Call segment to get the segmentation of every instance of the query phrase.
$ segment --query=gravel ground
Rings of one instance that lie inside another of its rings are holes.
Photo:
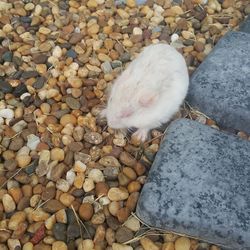
[[[184,55],[191,75],[194,70],[205,58],[219,39],[229,30],[236,29],[246,14],[250,13],[250,1],[220,0],[184,0],[182,4],[176,5],[169,0],[149,0],[146,5],[137,7],[134,0],[127,0],[127,6],[115,6],[113,1],[95,0],[86,1],[30,0],[17,1],[13,0],[0,1],[0,192],[0,250],[10,249],[15,250],[79,249],[150,250],[218,250],[218,247],[192,239],[158,231],[142,224],[133,213],[139,194],[158,148],[163,130],[153,130],[151,139],[143,145],[133,139],[107,127],[105,121],[97,118],[106,101],[106,90],[117,76],[143,47],[152,43],[165,42],[170,43]],[[185,106],[175,117],[188,117],[215,127],[215,122]],[[248,138],[243,132],[239,132],[239,137]]]

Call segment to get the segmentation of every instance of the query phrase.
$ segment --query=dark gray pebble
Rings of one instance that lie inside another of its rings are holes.
[[[69,224],[68,228],[67,229],[67,234],[68,240],[74,239],[79,237],[80,235],[80,228],[77,222],[76,222],[72,224]]]
[[[13,53],[11,51],[7,51],[2,55],[2,59],[6,62],[11,62],[12,61]]]
[[[43,77],[38,77],[36,81],[33,83],[33,87],[36,89],[41,89],[44,85],[44,84],[47,80],[47,78]]]
[[[23,83],[22,83],[16,87],[13,92],[13,95],[17,97],[19,97],[24,93],[28,92],[26,85]]]
[[[39,73],[36,71],[24,71],[22,75],[22,78],[26,79],[35,77],[39,76]]]
[[[0,79],[0,91],[4,93],[11,93],[13,91],[13,87],[7,82],[4,80]]]
[[[74,60],[77,56],[77,54],[73,49],[69,49],[66,53],[66,56],[69,57],[73,58]]]
[[[56,240],[62,241],[66,242],[67,238],[67,231],[66,224],[60,223],[55,223],[52,230],[54,236]]]
[[[120,62],[121,61],[124,63],[129,62],[131,57],[129,53],[126,52],[122,54],[120,58]]]
[[[30,175],[34,173],[36,168],[37,168],[38,164],[38,159],[36,159],[33,161],[32,162],[29,166],[25,167],[25,170],[24,171],[28,174]]]
[[[21,66],[23,62],[21,58],[16,56],[13,56],[12,61],[16,67]]]

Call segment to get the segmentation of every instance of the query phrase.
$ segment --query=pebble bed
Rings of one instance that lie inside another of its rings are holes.
[[[238,25],[250,11],[249,0],[185,0],[179,5],[173,3],[169,0],[148,0],[145,5],[137,6],[134,0],[128,0],[126,5],[115,6],[113,1],[95,0],[68,1],[50,0],[0,0],[0,245],[0,250],[29,250],[70,249],[89,250],[94,249],[133,250],[219,250],[219,247],[182,236],[157,231],[142,224],[133,213],[142,187],[159,146],[163,130],[153,130],[151,139],[142,145],[135,139],[107,127],[106,122],[97,118],[106,102],[106,91],[118,75],[143,47],[152,43],[165,42],[170,43],[184,55],[191,74],[210,52],[216,43],[228,30],[236,29]],[[215,122],[198,113],[184,107],[175,117],[188,117],[217,128]],[[248,138],[245,133],[239,131],[239,137]]]

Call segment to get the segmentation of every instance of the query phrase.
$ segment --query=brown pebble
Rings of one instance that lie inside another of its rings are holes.
[[[135,208],[139,197],[139,194],[141,193],[137,192],[133,192],[135,193],[131,193],[128,198],[126,202],[126,207],[129,208],[130,211],[134,211]]]
[[[127,220],[130,215],[131,212],[129,208],[128,207],[124,207],[120,209],[119,209],[117,213],[117,217],[119,222],[122,223],[123,223]]]
[[[103,196],[107,196],[109,189],[109,187],[107,183],[103,182],[98,182],[97,184],[96,182],[95,188],[95,192],[97,197]]]
[[[88,203],[84,203],[80,205],[79,209],[78,213],[79,211],[79,214],[80,218],[87,221],[90,220],[93,215],[94,212],[92,204]]]

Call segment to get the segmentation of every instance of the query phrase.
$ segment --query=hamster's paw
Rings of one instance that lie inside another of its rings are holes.
[[[147,139],[149,130],[147,129],[138,129],[132,136],[136,138],[136,139],[141,141],[142,142],[143,142]]]

